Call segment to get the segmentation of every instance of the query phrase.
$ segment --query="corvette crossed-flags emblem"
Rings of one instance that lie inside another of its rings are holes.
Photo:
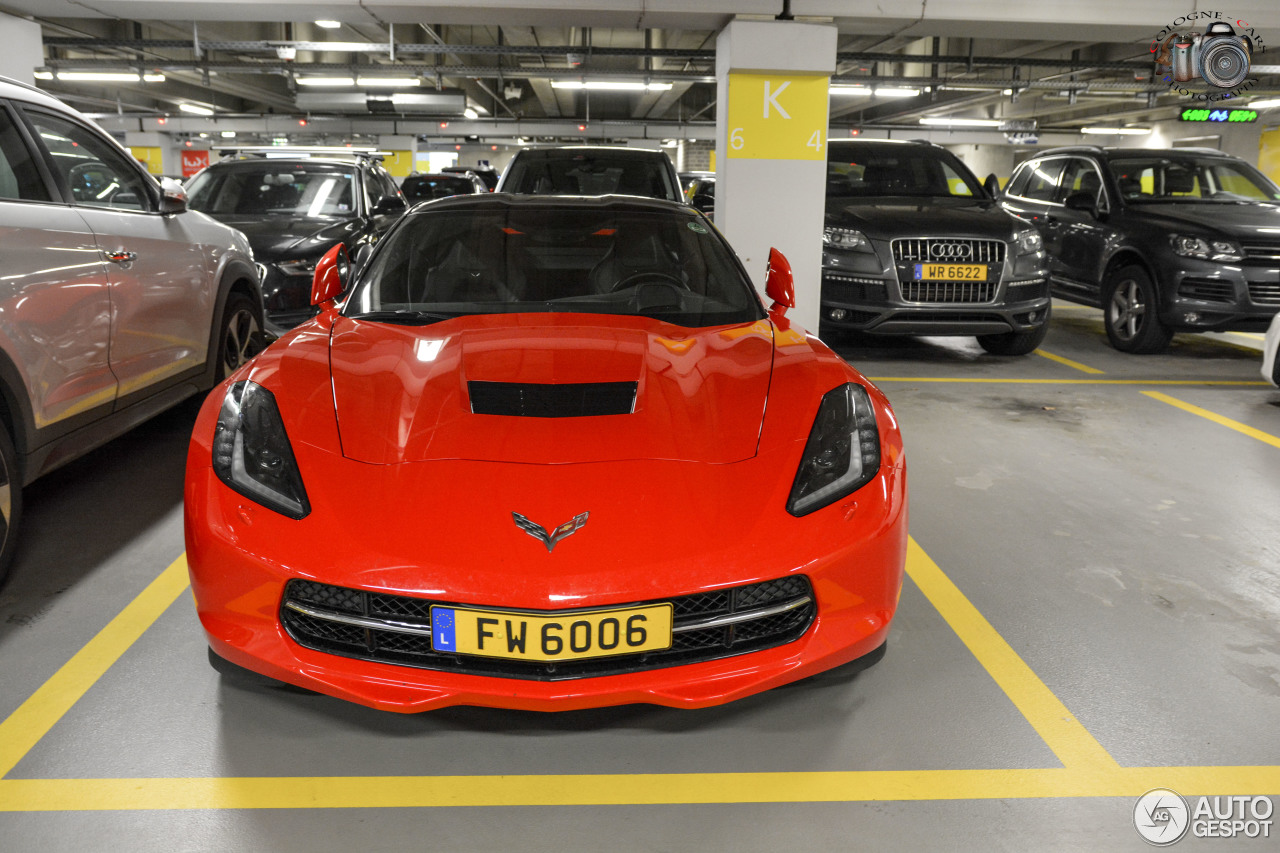
[[[585,512],[560,525],[550,532],[542,526],[537,524],[521,514],[513,512],[512,514],[515,524],[531,536],[542,542],[550,554],[558,542],[572,534],[584,526],[589,516],[589,512]]]

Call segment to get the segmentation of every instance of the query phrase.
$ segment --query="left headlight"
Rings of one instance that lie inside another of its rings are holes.
[[[319,258],[314,258],[280,261],[275,264],[285,275],[305,275],[309,276],[313,274]]]
[[[794,516],[802,516],[825,506],[853,492],[872,480],[880,467],[880,446],[877,422],[869,395],[862,385],[847,383],[826,393],[823,397],[806,445],[787,504],[787,511]]]
[[[1042,237],[1038,231],[1032,230],[1018,234],[1016,238],[1017,248],[1019,255],[1032,254],[1041,250],[1043,245]]]
[[[1244,256],[1243,249],[1236,243],[1224,240],[1209,240],[1196,236],[1175,234],[1171,236],[1171,244],[1175,253],[1181,256],[1218,261],[1233,262],[1243,260]]]
[[[218,477],[231,489],[260,504],[293,519],[301,519],[310,513],[310,507],[300,473],[273,394],[253,381],[239,381],[229,387],[218,417],[213,444],[213,468]]]

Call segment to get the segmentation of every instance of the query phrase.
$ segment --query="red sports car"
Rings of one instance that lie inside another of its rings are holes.
[[[407,712],[461,704],[555,711],[635,702],[694,708],[726,702],[859,659],[874,661],[883,647],[901,588],[907,532],[906,472],[900,433],[886,397],[857,371],[784,318],[794,301],[790,270],[776,250],[771,256],[766,308],[728,244],[701,213],[671,202],[636,199],[493,195],[446,199],[417,207],[393,228],[349,284],[338,248],[317,265],[312,298],[322,310],[215,389],[196,422],[186,473],[186,542],[197,609],[215,656],[281,681],[375,707]]]

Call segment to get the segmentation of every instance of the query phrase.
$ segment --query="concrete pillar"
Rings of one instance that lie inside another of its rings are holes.
[[[769,249],[776,246],[790,261],[795,277],[797,306],[787,316],[816,335],[820,308],[822,231],[825,190],[829,78],[835,67],[837,29],[832,25],[734,20],[717,38],[716,222],[744,262],[758,289],[763,293]]]
[[[385,135],[378,137],[378,150],[386,152],[383,163],[391,176],[399,182],[415,170],[415,162],[418,144],[416,136],[400,135]]]
[[[34,68],[44,65],[44,56],[41,27],[36,23],[0,13],[0,44],[4,44],[4,49],[0,53],[0,74],[28,84],[34,84]]]

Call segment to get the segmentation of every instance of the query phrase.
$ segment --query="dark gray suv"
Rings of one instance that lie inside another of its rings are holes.
[[[1115,349],[1132,353],[1161,352],[1177,331],[1263,331],[1280,308],[1280,188],[1243,160],[1208,149],[1135,149],[1075,147],[1049,150],[1017,167],[1001,197],[1004,208],[1038,227],[1048,251],[1053,295],[1103,309],[1106,332]]]

